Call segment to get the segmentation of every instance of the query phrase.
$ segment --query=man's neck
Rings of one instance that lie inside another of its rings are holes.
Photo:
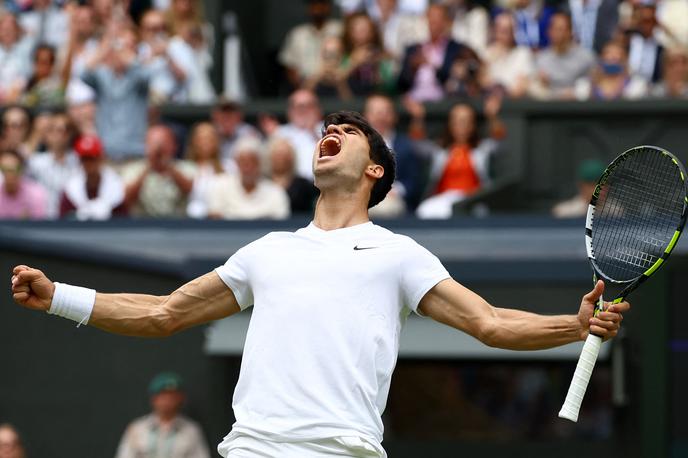
[[[251,181],[246,180],[241,180],[241,183],[242,187],[247,194],[252,194],[250,193],[254,192],[257,187],[257,181],[255,181],[251,180]]]
[[[571,47],[571,43],[569,42],[564,42],[557,45],[552,46],[555,53],[561,55],[565,54],[569,49]]]
[[[272,177],[272,181],[273,181],[285,189],[288,188],[294,179],[294,173],[290,171],[283,172],[276,172],[278,173],[273,172]]]
[[[316,226],[323,230],[334,230],[353,226],[365,223],[369,221],[367,207],[358,196],[344,191],[336,193],[332,192],[322,192],[317,202],[313,221]]]
[[[54,157],[57,161],[61,162],[65,159],[67,151],[67,149],[65,148],[54,148],[50,151],[52,152]]]

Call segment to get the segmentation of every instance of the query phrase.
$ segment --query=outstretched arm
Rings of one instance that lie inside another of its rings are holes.
[[[163,296],[124,293],[120,294],[111,294],[97,293],[88,324],[112,333],[145,337],[164,337],[193,326],[229,316],[240,310],[233,293],[215,272],[210,272],[185,284],[169,295]],[[12,284],[13,299],[21,305],[31,309],[46,311],[50,310],[56,285],[39,270],[24,266],[18,266],[13,269]]]
[[[437,321],[468,333],[489,346],[514,350],[536,350],[554,347],[585,339],[590,331],[606,340],[616,335],[622,318],[622,313],[629,310],[630,306],[627,302],[611,305],[597,317],[593,317],[594,305],[604,290],[604,283],[600,280],[591,292],[583,296],[578,315],[566,315],[546,316],[518,310],[494,307],[478,295],[450,278],[439,283],[424,296],[419,305],[419,311]]]

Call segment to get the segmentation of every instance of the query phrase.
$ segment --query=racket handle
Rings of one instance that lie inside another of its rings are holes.
[[[589,333],[584,345],[564,403],[559,413],[559,417],[575,422],[577,421],[582,401],[584,396],[601,347],[602,338]]]

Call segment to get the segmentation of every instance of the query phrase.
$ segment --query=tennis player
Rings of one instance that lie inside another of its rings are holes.
[[[39,270],[23,265],[14,268],[11,282],[14,300],[27,308],[41,310],[114,333],[137,336],[167,336],[190,327],[229,316],[254,305],[233,402],[236,423],[217,449],[223,457],[384,457],[382,417],[397,356],[402,325],[412,311],[463,331],[491,346],[517,350],[542,349],[584,340],[590,331],[606,339],[616,335],[623,313],[631,307],[625,302],[613,305],[593,319],[593,306],[605,287],[601,281],[583,298],[577,315],[543,316],[513,309],[497,308],[452,279],[436,257],[408,237],[396,234],[369,221],[367,209],[383,200],[394,180],[395,159],[380,135],[357,113],[339,112],[328,116],[313,158],[314,181],[321,192],[311,224],[294,232],[273,232],[235,252],[223,266],[180,287],[168,296],[97,293],[93,290],[51,281]]]

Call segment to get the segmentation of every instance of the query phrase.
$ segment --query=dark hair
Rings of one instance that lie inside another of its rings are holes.
[[[453,110],[459,107],[465,107],[470,109],[473,115],[474,121],[474,128],[468,141],[470,147],[474,148],[478,145],[480,138],[478,128],[478,114],[475,108],[468,103],[460,102],[453,105],[449,111],[443,135],[438,143],[445,148],[449,148],[454,144],[456,140],[453,136],[451,130],[451,114]]]
[[[56,57],[56,48],[51,45],[47,43],[39,43],[34,49],[32,55],[32,60],[35,61],[39,53],[45,51],[49,52],[51,56],[51,63],[54,64]]]
[[[344,24],[344,30],[342,36],[342,41],[345,54],[350,55],[354,49],[354,46],[352,38],[352,25],[354,21],[361,18],[367,20],[372,31],[372,42],[367,45],[372,45],[374,49],[378,51],[383,49],[381,36],[379,30],[371,17],[364,12],[356,12],[346,17]]]
[[[551,20],[554,16],[558,16],[564,18],[567,22],[570,30],[574,29],[573,28],[572,18],[571,16],[568,12],[564,10],[562,10],[554,12],[550,18],[550,23],[551,25]]]
[[[369,147],[369,154],[371,159],[374,163],[383,167],[384,173],[373,186],[368,204],[368,208],[373,207],[383,200],[391,188],[395,178],[396,161],[393,153],[387,146],[382,136],[374,129],[370,125],[367,121],[360,113],[351,111],[338,111],[327,116],[324,121],[323,129],[323,133],[329,125],[349,124],[357,128],[363,132],[367,139]]]

